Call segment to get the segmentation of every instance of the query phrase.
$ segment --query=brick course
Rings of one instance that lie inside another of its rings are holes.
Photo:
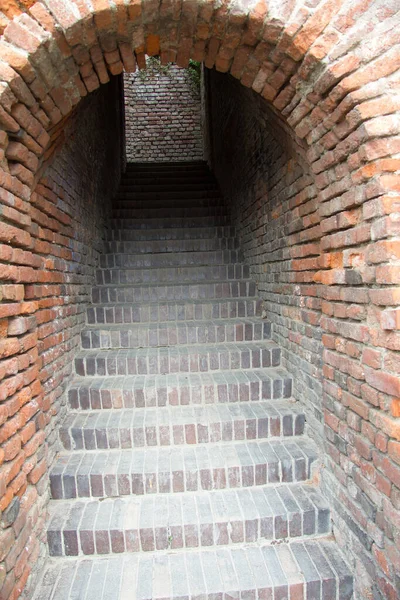
[[[356,565],[363,588],[358,592],[362,598],[369,588],[390,598],[396,589],[383,581],[397,569],[394,563],[386,565],[377,583],[366,569],[369,562],[368,554],[376,543],[381,548],[390,547],[392,538],[397,539],[396,525],[388,524],[398,508],[395,454],[391,456],[380,438],[398,440],[395,399],[399,396],[398,346],[389,332],[397,329],[396,312],[389,307],[394,300],[388,287],[388,295],[377,294],[373,287],[376,283],[391,285],[393,272],[388,265],[379,270],[379,265],[398,258],[390,236],[395,234],[393,228],[380,230],[383,211],[372,208],[384,201],[371,189],[372,200],[355,187],[359,182],[359,164],[351,171],[351,158],[332,148],[344,143],[330,138],[327,152],[321,158],[306,148],[257,96],[233,79],[211,71],[206,78],[213,146],[207,150],[223,192],[232,207],[241,247],[273,327],[273,339],[282,347],[282,363],[293,375],[294,394],[306,407],[308,431],[327,451],[326,468],[321,472],[323,488],[332,505],[335,531],[339,540],[362,558]],[[382,570],[382,555],[374,554]],[[348,489],[353,489],[355,496],[348,500]]]
[[[124,82],[126,147],[127,160],[131,162],[187,161],[203,159],[203,145],[201,119],[201,106],[200,91],[192,82],[187,70],[172,64],[162,67],[148,61],[146,69],[139,73],[124,73]]]
[[[82,201],[73,193],[73,211],[65,207],[63,195],[69,182],[51,181],[43,166],[61,150],[69,124],[65,120],[82,98],[115,75],[142,65],[146,54],[160,54],[163,64],[172,61],[185,68],[190,57],[230,74],[270,103],[267,126],[286,147],[267,148],[271,176],[269,205],[258,200],[245,217],[248,224],[270,218],[275,225],[264,232],[262,226],[255,227],[261,247],[268,248],[264,266],[250,237],[242,236],[248,263],[261,284],[273,291],[269,310],[276,336],[286,343],[284,360],[294,359],[299,378],[296,393],[304,399],[312,430],[323,440],[328,454],[322,480],[333,509],[336,537],[347,550],[355,568],[358,598],[396,598],[399,594],[399,474],[397,444],[399,439],[398,342],[399,269],[396,242],[399,195],[398,161],[391,158],[399,151],[398,94],[399,82],[398,1],[389,0],[384,3],[318,1],[304,4],[296,13],[289,4],[260,2],[250,8],[203,5],[176,5],[100,0],[89,5],[77,0],[7,1],[0,14],[0,141],[1,262],[0,347],[2,381],[0,385],[2,436],[0,459],[1,510],[16,506],[12,498],[21,497],[20,512],[13,524],[1,530],[2,547],[0,580],[7,578],[1,593],[7,598],[18,598],[39,552],[38,537],[31,535],[32,522],[40,531],[45,513],[48,452],[41,436],[59,396],[64,360],[58,349],[76,339],[80,326],[64,335],[75,318],[75,302],[59,308],[59,298],[70,298],[76,283],[95,258],[68,241],[85,239],[84,226],[74,221]],[[95,173],[106,173],[101,162],[92,161],[89,172],[83,165],[89,153],[82,152],[80,162],[65,161],[74,183],[84,197]],[[115,135],[108,139],[107,169],[119,151]],[[226,116],[238,132],[238,107]],[[287,300],[293,291],[296,301],[280,308],[275,299]],[[49,422],[50,448],[58,420]],[[93,210],[84,222],[96,228]],[[260,200],[266,192],[261,186],[254,194]],[[284,236],[273,237],[283,222]],[[217,284],[208,291],[220,297]],[[264,149],[261,137],[252,146]],[[253,184],[262,183],[254,170]],[[235,155],[231,134],[229,152]],[[83,151],[89,139],[77,144]],[[145,283],[139,293],[148,294]]]
[[[8,191],[4,197],[8,204],[2,206],[2,217],[18,226],[3,224],[8,245],[2,246],[1,255],[3,275],[2,296],[2,392],[0,437],[2,445],[2,465],[0,472],[2,491],[2,558],[6,573],[1,593],[3,598],[11,597],[22,587],[40,555],[43,560],[44,521],[49,494],[46,473],[59,447],[58,429],[65,416],[67,408],[65,393],[71,373],[72,358],[79,343],[79,331],[85,319],[85,309],[104,237],[104,224],[110,209],[110,198],[119,180],[120,167],[118,127],[118,115],[108,116],[108,104],[114,101],[118,86],[116,81],[85,100],[79,108],[63,124],[63,128],[50,130],[48,153],[36,177],[29,203],[23,197],[29,188],[8,175],[14,194]],[[8,154],[10,171],[15,165],[16,155]],[[21,105],[16,105],[15,114],[25,115]],[[99,130],[97,124],[101,119],[104,129]],[[24,171],[19,177],[27,178]]]
[[[322,443],[323,433],[323,409],[321,403],[322,388],[321,381],[322,346],[320,324],[320,298],[313,278],[320,265],[320,241],[317,190],[305,164],[297,159],[303,148],[296,145],[285,128],[279,126],[273,113],[254,92],[243,87],[235,79],[210,71],[207,75],[210,109],[209,118],[214,144],[210,152],[213,158],[213,168],[233,213],[233,220],[237,228],[241,248],[270,319],[273,324],[273,337],[283,350],[283,363],[294,375],[295,394],[307,407],[311,434]]]

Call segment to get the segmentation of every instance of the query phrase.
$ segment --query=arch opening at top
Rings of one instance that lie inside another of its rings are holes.
[[[322,154],[326,154],[364,120],[376,115],[379,108],[369,104],[358,110],[357,106],[383,94],[379,80],[392,77],[395,86],[398,57],[396,46],[396,3],[334,1],[312,2],[224,2],[220,4],[192,1],[177,2],[77,1],[48,0],[40,2],[12,2],[6,7],[0,48],[2,124],[12,139],[25,138],[25,145],[34,156],[28,169],[32,170],[49,142],[46,132],[65,118],[84,96],[108,81],[110,76],[145,66],[145,55],[160,55],[162,63],[173,62],[180,66],[187,66],[189,59],[203,61],[206,67],[229,73],[266,99],[274,110],[281,115],[296,136],[315,148],[309,155],[310,162],[315,163]],[[390,113],[397,107],[390,101],[384,111]],[[16,148],[12,149],[4,154],[11,157]],[[24,120],[30,112],[29,126]]]
[[[214,169],[225,192],[232,201],[247,259],[275,318],[275,334],[285,346],[285,360],[303,371],[303,387],[297,391],[309,401],[308,424],[318,430],[326,451],[329,475],[323,475],[328,496],[335,490],[334,521],[342,546],[346,546],[357,569],[360,599],[365,582],[383,598],[395,598],[395,565],[399,500],[398,460],[400,393],[398,382],[400,253],[397,244],[400,189],[400,91],[399,0],[272,0],[266,1],[134,0],[7,0],[0,12],[0,202],[5,205],[0,225],[3,301],[0,306],[5,318],[37,313],[38,319],[11,323],[5,359],[19,351],[24,378],[12,384],[30,387],[32,410],[41,409],[33,452],[39,447],[39,458],[6,452],[7,475],[0,511],[28,489],[27,511],[36,503],[42,516],[45,504],[32,490],[46,471],[45,430],[55,437],[49,413],[61,393],[45,360],[60,342],[69,353],[72,346],[68,335],[58,333],[54,307],[62,296],[62,319],[84,314],[84,309],[73,307],[71,288],[76,285],[75,297],[87,301],[88,273],[92,278],[97,258],[82,234],[83,222],[93,225],[92,204],[77,224],[73,222],[74,200],[69,203],[67,218],[63,213],[61,175],[52,188],[42,176],[63,136],[72,130],[71,121],[82,98],[90,115],[90,94],[112,79],[110,98],[116,75],[144,67],[146,54],[185,67],[192,58],[211,70],[211,115],[218,119],[219,142],[214,140]],[[116,116],[108,114],[106,103],[100,100],[94,111],[104,122],[111,117],[106,137],[110,154],[116,153],[111,133],[118,125]],[[255,178],[259,151],[271,152],[259,179],[239,179],[250,174],[242,155],[252,156]],[[7,589],[22,589],[26,580],[25,562],[12,580],[16,557],[7,574]],[[30,488],[12,470],[19,464],[27,465]],[[284,148],[276,155],[262,136],[264,130]],[[233,180],[223,168],[233,157],[239,161]],[[83,160],[87,158],[77,139],[69,142]],[[1,400],[15,391],[8,379]],[[251,129],[257,133],[254,145],[246,133]],[[59,365],[58,346],[52,358]],[[57,175],[66,166],[59,160]],[[74,180],[80,165],[70,171]],[[85,116],[76,119],[83,129]],[[118,163],[110,190],[117,180]],[[6,376],[14,375],[12,363]],[[10,255],[7,246],[17,247]]]

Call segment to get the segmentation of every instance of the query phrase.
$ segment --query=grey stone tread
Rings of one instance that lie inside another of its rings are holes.
[[[220,325],[220,326],[228,324],[237,325],[243,325],[247,324],[252,325],[257,324],[268,324],[269,328],[271,326],[270,321],[264,320],[259,317],[232,318],[226,317],[228,318],[214,319],[210,319],[209,323],[213,325]],[[123,324],[99,324],[98,327],[101,328],[105,325],[105,327],[112,326],[113,329],[123,328]],[[158,322],[153,324],[156,328],[163,327],[163,326],[168,327],[170,326],[170,322]],[[177,325],[181,325],[180,321],[177,321]],[[195,324],[197,320],[193,319],[193,323]],[[182,325],[186,327],[186,323],[183,323]],[[135,325],[140,326],[140,322]],[[205,325],[202,322],[201,326]]]
[[[50,501],[49,509],[50,515],[47,533],[51,556],[70,556],[163,550],[238,544],[267,540],[271,542],[330,533],[330,517],[328,504],[312,485],[304,484],[287,484],[229,490],[192,492],[182,494],[109,498],[104,500],[90,499]]]
[[[222,208],[226,213],[228,209],[224,203],[220,193],[217,189],[210,187],[203,189],[187,188],[180,191],[176,185],[171,185],[170,189],[160,189],[146,191],[144,190],[132,190],[131,184],[123,189],[121,188],[114,201],[113,206],[113,210],[118,209],[121,203],[123,203],[133,209],[142,210],[144,215],[149,211],[154,211],[158,209],[167,211],[170,208],[175,209],[180,214],[191,216],[193,210],[206,208],[215,211]],[[175,214],[173,209],[172,214]],[[166,212],[166,215],[171,214]]]
[[[185,406],[123,409],[88,410],[69,413],[60,428],[60,435],[65,449],[70,450],[88,449],[127,448],[150,446],[162,446],[246,440],[281,437],[287,437],[303,434],[305,417],[298,403],[282,400],[271,402],[235,403]]]
[[[244,278],[248,278],[249,270],[248,266],[242,263],[223,263],[219,264],[208,264],[204,265],[198,264],[193,265],[137,268],[105,268],[96,270],[96,281],[98,285],[111,284],[117,285],[124,284],[155,284],[175,282],[180,284],[189,283],[202,283],[212,281],[222,281],[226,282]]]
[[[182,208],[213,207],[221,207],[225,205],[220,195],[211,196],[207,192],[215,192],[216,189],[206,183],[206,194],[202,196],[193,196],[191,192],[201,191],[199,183],[196,187],[191,188],[185,185],[185,195],[182,197],[176,197],[176,191],[178,186],[175,184],[171,184],[165,194],[160,190],[154,189],[151,198],[151,202],[152,208],[168,208],[177,207]],[[120,192],[113,203],[113,207],[118,208],[126,206],[130,208],[141,209],[149,207],[148,198],[140,197],[144,191],[137,188],[145,186],[135,186],[128,184],[120,188]]]
[[[256,288],[254,282],[248,279],[234,278],[228,281],[224,279],[205,280],[201,282],[176,282],[172,281],[168,282],[142,283],[120,283],[117,288],[109,283],[107,284],[97,284],[93,288],[94,296],[107,292],[107,298],[102,302],[114,302],[120,297],[126,298],[122,302],[139,301],[179,300],[196,299],[211,299],[218,298],[226,300],[232,298],[248,296],[254,296]],[[99,300],[92,300],[96,303]]]
[[[177,219],[194,219],[198,218],[205,219],[211,219],[219,224],[228,224],[230,220],[227,209],[221,205],[219,208],[213,207],[194,207],[190,209],[168,208],[162,209],[162,208],[146,210],[147,209],[141,209],[114,207],[112,213],[112,219],[115,221],[122,219],[129,220],[130,225],[135,220],[144,223],[155,218],[160,219],[175,219],[174,224],[178,223]]]
[[[117,229],[121,228],[126,229],[159,229],[180,228],[184,227],[188,228],[195,227],[213,227],[230,226],[230,218],[226,215],[219,215],[217,216],[187,216],[181,217],[147,218],[143,219],[133,218],[123,218],[119,217],[110,219],[110,224],[113,228]]]
[[[171,185],[177,185],[185,187],[188,185],[195,185],[204,184],[205,186],[216,185],[215,180],[208,172],[192,173],[188,176],[185,172],[167,173],[163,174],[159,173],[153,175],[149,181],[149,175],[144,173],[130,173],[126,170],[120,187],[133,185],[138,187],[142,186],[155,185],[159,186],[164,184]]]
[[[125,495],[135,495],[247,487],[275,483],[306,481],[311,475],[311,466],[317,459],[316,445],[307,437],[296,436],[292,438],[213,443],[200,445],[166,446],[129,449],[63,452],[59,454],[50,472],[51,491],[53,499],[84,497],[105,497]]]
[[[127,329],[126,324],[116,323],[103,323],[96,325],[89,325],[82,331],[91,330],[99,330],[122,331],[139,329],[150,330],[155,330],[170,329],[174,326],[178,329],[187,329],[191,328],[204,329],[205,327],[212,328],[230,328],[232,331],[237,330],[241,331],[239,335],[244,335],[244,329],[247,328],[251,331],[259,328],[259,336],[264,329],[269,335],[271,327],[271,323],[258,316],[253,317],[221,318],[219,319],[215,318],[198,322],[194,319],[189,321],[163,321],[147,324],[144,327],[142,323],[131,323]],[[238,334],[234,334],[235,339],[228,340],[224,339],[220,340],[214,339],[204,339],[201,343],[208,343],[231,341],[244,341],[244,338],[237,340]],[[146,346],[152,344],[142,344]]]
[[[350,600],[352,596],[352,577],[342,555],[333,541],[329,538],[279,544],[274,546],[267,544],[246,544],[237,546],[179,551],[150,552],[107,557],[56,559],[50,560],[33,600],[198,600],[243,599],[284,600],[289,598],[295,600]],[[311,568],[305,569],[305,556]]]
[[[215,203],[214,205],[203,206],[199,205],[190,207],[149,207],[143,208],[129,207],[121,207],[114,203],[112,214],[112,218],[117,219],[124,217],[131,219],[138,219],[139,221],[156,218],[176,219],[183,218],[187,219],[202,218],[215,218],[224,217],[228,218],[228,209],[222,204]],[[168,200],[172,201],[176,197],[185,197],[170,193]],[[138,199],[147,199],[144,193],[136,195]],[[194,198],[196,194],[186,194],[189,200]],[[150,203],[153,200],[152,195],[147,196]],[[205,197],[203,194],[199,199]]]
[[[177,344],[173,346],[127,348],[113,349],[91,349],[80,351],[75,358],[75,369],[77,374],[90,376],[97,375],[103,376],[126,375],[132,375],[209,372],[215,371],[256,369],[264,367],[278,367],[280,363],[281,351],[279,346],[269,338],[261,341],[245,342],[234,342],[207,344]]]
[[[159,177],[186,177],[191,180],[194,177],[200,177],[212,178],[215,182],[215,178],[210,171],[208,165],[203,161],[177,161],[172,163],[160,161],[158,162],[127,163],[127,166],[123,176],[124,179],[131,176],[135,178],[141,177],[146,178],[150,178],[150,182],[154,181]]]
[[[214,179],[211,176],[207,177],[205,176],[196,178],[192,176],[189,178],[181,178],[174,182],[173,178],[165,176],[161,182],[159,177],[151,181],[142,178],[142,182],[138,182],[139,178],[135,177],[130,180],[125,174],[123,179],[120,184],[119,191],[128,190],[132,192],[139,191],[146,191],[144,192],[156,191],[183,190],[188,190],[192,189],[201,190],[205,190],[209,189],[214,190],[218,190],[218,186]]]
[[[100,268],[105,269],[146,269],[182,266],[189,267],[196,267],[216,265],[237,264],[239,251],[236,249],[219,249],[217,250],[204,250],[185,252],[166,252],[136,253],[125,252],[123,253],[105,253],[101,255],[100,262]]]
[[[253,302],[256,303],[260,303],[264,302],[256,296],[239,296],[237,297],[219,298],[215,299],[199,298],[190,298],[179,300],[170,300],[160,301],[158,300],[146,302],[145,305],[151,307],[165,306],[170,307],[183,307],[189,304],[194,306],[203,305],[211,306],[228,303],[229,304],[234,304],[242,302],[247,303]],[[118,307],[128,307],[143,306],[143,303],[139,302],[123,302],[121,303],[116,303]],[[109,308],[111,304],[107,303],[103,304],[99,303],[94,306],[98,307]]]
[[[153,406],[201,404],[209,404],[217,402],[243,402],[285,398],[290,397],[292,389],[292,378],[284,368],[276,368],[226,371],[153,375],[113,376],[76,378],[72,381],[69,390],[69,402],[73,409],[127,408]],[[115,364],[116,372],[119,367]]]
[[[167,282],[169,283],[162,282],[156,282],[151,284],[151,288],[163,288],[167,287],[178,288],[186,288],[189,286],[219,286],[217,285],[228,287],[233,285],[237,286],[239,291],[241,285],[248,285],[254,290],[256,289],[253,281],[248,278],[234,278],[227,281],[226,278],[215,278],[207,280],[207,279],[200,282]],[[117,287],[122,289],[129,288],[137,288],[146,287],[147,284],[139,283],[120,283]],[[97,284],[93,287],[101,287],[101,284]],[[111,284],[102,284],[107,287]]]
[[[259,341],[271,338],[271,322],[263,320],[259,317],[247,317],[245,318],[232,318],[197,321],[173,321],[150,323],[113,324],[86,325],[81,332],[81,344],[83,349],[107,349],[153,347],[163,347],[167,346],[252,341]]]
[[[180,198],[184,199],[203,198],[207,197],[221,199],[221,194],[216,184],[213,185],[206,182],[195,184],[188,182],[181,182],[177,185],[173,183],[160,185],[148,184],[145,186],[137,186],[130,182],[122,182],[119,189],[116,199],[117,200],[126,193],[129,194],[129,199],[136,200],[134,199],[156,200],[160,198],[170,199],[175,199]]]
[[[262,311],[262,301],[254,297],[237,297],[239,298],[215,299],[191,299],[179,301],[138,302],[126,303],[127,302],[101,303],[88,307],[87,312],[87,324],[124,323],[132,323],[169,321],[208,320],[214,318],[220,319],[225,318],[249,317],[260,316]]]
[[[211,305],[227,303],[252,302],[256,302],[261,303],[262,301],[256,296],[237,296],[239,297],[210,299],[202,298],[191,298],[179,300],[153,301],[146,302],[146,306],[153,307],[160,306],[174,307],[185,306],[189,303],[195,305]],[[144,303],[136,302],[130,303],[124,302],[117,305],[123,307],[142,306]],[[109,308],[111,304],[103,304],[99,303],[94,306],[98,307]],[[130,287],[128,284],[124,287]]]
[[[185,173],[189,170],[196,169],[201,169],[207,173],[210,173],[206,161],[202,160],[188,160],[184,161],[158,161],[153,162],[149,161],[136,161],[128,162],[126,166],[126,174],[131,172],[135,174],[141,171],[148,173],[153,177],[155,173],[162,171],[173,172],[181,171]]]
[[[228,269],[243,272],[247,267],[236,258],[237,250],[232,250],[204,251],[183,253],[174,253],[162,252],[153,258],[147,255],[139,254],[134,255],[126,254],[127,257],[132,256],[137,259],[133,264],[129,265],[116,264],[111,266],[104,266],[101,264],[97,267],[97,273],[101,274],[108,270],[112,272],[118,271],[127,272],[135,271],[140,275],[143,270],[153,272],[158,270],[161,274],[169,271],[181,275],[193,275],[193,270],[201,268],[201,274],[216,272],[218,268],[223,269],[221,279],[222,280],[226,279],[225,273]],[[156,259],[162,259],[172,263],[173,254],[180,255],[175,257],[176,263],[159,265],[153,264]],[[108,260],[114,257],[112,253],[102,254],[101,262]],[[210,260],[208,253],[215,260]],[[191,259],[193,259],[188,264],[184,264]],[[231,256],[227,254],[233,254],[233,260]]]
[[[214,236],[209,238],[171,239],[152,239],[150,238],[142,240],[108,240],[105,244],[105,250],[108,254],[117,253],[128,254],[146,254],[151,252],[162,253],[175,253],[177,252],[186,253],[225,250],[234,250],[238,248],[238,243],[235,237],[218,237]]]
[[[117,229],[108,229],[105,234],[107,241],[117,240],[126,242],[133,241],[154,241],[157,243],[170,240],[189,240],[220,239],[235,238],[235,230],[231,225],[215,226],[206,227],[194,227],[190,228],[184,227],[153,229],[139,229],[135,230],[121,227]]]
[[[220,262],[215,264],[203,263],[198,263],[186,265],[161,266],[141,267],[122,267],[102,268],[98,267],[96,271],[96,282],[101,283],[113,283],[116,285],[134,283],[169,283],[173,281],[181,283],[196,283],[215,280],[228,282],[233,279],[238,279],[247,278],[249,270],[248,266],[239,262]]]

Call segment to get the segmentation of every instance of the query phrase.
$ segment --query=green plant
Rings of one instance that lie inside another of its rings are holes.
[[[138,75],[141,81],[144,81],[153,75],[153,74],[158,73],[164,75],[170,75],[170,68],[172,63],[168,63],[167,65],[162,65],[159,56],[152,56],[150,57],[146,57],[146,68],[139,70]]]
[[[172,75],[171,70],[172,63],[167,63],[166,65],[162,65],[159,56],[153,56],[151,57],[146,57],[146,67],[138,71],[138,76],[142,82],[144,82],[156,74],[160,74],[170,76]],[[186,69],[187,76],[191,85],[193,93],[197,96],[200,92],[201,80],[201,63],[190,59],[188,67]]]
[[[201,77],[201,63],[190,59],[189,64],[187,68],[187,73],[193,88],[196,93],[200,93]]]

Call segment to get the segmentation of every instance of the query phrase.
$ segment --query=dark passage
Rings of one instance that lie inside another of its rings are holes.
[[[75,360],[76,376],[69,390],[70,412],[60,431],[64,448],[50,474],[52,497],[48,538],[51,555],[58,558],[48,566],[43,586],[35,597],[43,599],[56,588],[56,597],[105,600],[180,598],[292,598],[351,599],[352,578],[331,535],[329,507],[310,480],[317,453],[315,444],[304,434],[305,416],[301,407],[291,399],[292,382],[289,373],[280,366],[281,350],[271,339],[271,324],[262,318],[263,306],[242,262],[228,210],[205,162],[129,165],[114,205],[106,244],[81,339],[82,348]]]

